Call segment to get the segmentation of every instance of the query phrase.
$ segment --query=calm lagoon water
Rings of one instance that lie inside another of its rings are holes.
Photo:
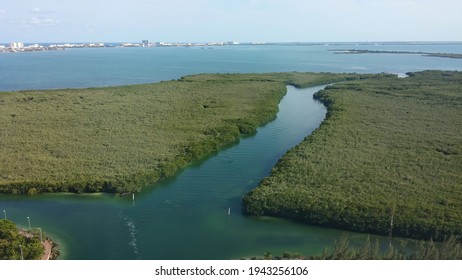
[[[429,69],[462,70],[462,60],[428,57],[418,55],[394,54],[364,54],[360,55],[334,54],[328,50],[341,48],[348,49],[398,50],[431,52],[462,53],[462,44],[433,45],[328,45],[302,46],[267,45],[255,46],[239,46],[174,48],[116,48],[94,49],[71,49],[63,51],[24,53],[0,53],[0,91],[11,90],[87,87],[147,83],[175,79],[188,74],[207,73],[226,73],[235,72],[250,73],[295,71],[330,72],[348,72],[371,73],[386,72],[403,74],[410,71],[417,71]]]
[[[28,215],[33,227],[40,227],[61,244],[64,259],[228,259],[263,254],[268,251],[276,255],[286,251],[295,251],[307,254],[317,254],[345,232],[337,230],[303,225],[279,219],[247,217],[241,214],[241,197],[267,175],[280,157],[315,129],[325,116],[325,107],[312,99],[312,94],[323,87],[298,90],[288,86],[288,94],[281,102],[277,119],[258,129],[257,133],[199,162],[195,162],[171,179],[154,185],[142,193],[137,195],[134,204],[130,197],[118,198],[108,195],[46,194],[32,197],[22,196],[0,195],[0,210],[6,209],[8,218],[26,228]],[[428,69],[462,70],[462,60],[422,57],[418,55],[335,55],[326,50],[343,46],[235,46],[211,48],[79,49],[55,52],[0,54],[0,90],[88,87],[151,82],[178,78],[186,74],[205,73],[296,71],[369,72],[385,72],[400,73]],[[403,50],[462,53],[462,45],[406,45],[402,46],[373,46],[387,50]],[[350,233],[354,237],[360,239],[366,235]]]

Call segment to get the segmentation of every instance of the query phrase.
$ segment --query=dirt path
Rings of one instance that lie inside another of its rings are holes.
[[[51,257],[52,250],[52,246],[51,241],[47,239],[48,240],[43,241],[42,244],[44,246],[45,250],[44,254],[41,259],[42,260],[49,260]]]
[[[50,260],[52,252],[52,242],[48,239],[44,240],[46,241],[41,242],[44,247],[45,251],[42,257],[41,256],[41,260]],[[28,238],[32,238],[34,235],[31,233],[25,230],[20,229],[19,232],[20,234]]]

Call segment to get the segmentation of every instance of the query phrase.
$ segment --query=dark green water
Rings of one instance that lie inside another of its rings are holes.
[[[324,106],[313,99],[312,94],[323,87],[317,87],[300,90],[288,86],[288,92],[280,104],[278,116],[274,121],[259,129],[255,135],[246,138],[226,149],[186,168],[175,177],[155,185],[143,193],[136,195],[134,203],[130,197],[118,198],[111,195],[91,195],[49,194],[30,197],[0,195],[0,211],[5,209],[9,218],[23,227],[27,227],[27,215],[31,220],[32,227],[41,227],[45,232],[61,243],[63,258],[70,259],[229,259],[263,254],[268,251],[278,255],[285,251],[295,251],[307,254],[318,254],[327,246],[331,246],[334,239],[339,238],[344,232],[338,230],[302,225],[279,219],[247,217],[241,214],[241,197],[248,191],[256,186],[261,179],[269,174],[272,167],[283,154],[318,127],[326,113]],[[352,234],[361,239],[364,235]]]

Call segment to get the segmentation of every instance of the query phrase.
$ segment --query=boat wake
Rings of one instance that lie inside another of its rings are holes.
[[[127,228],[129,232],[130,241],[128,244],[131,248],[132,246],[133,251],[137,258],[137,259],[141,259],[141,255],[139,252],[137,245],[137,241],[136,237],[137,231],[134,221],[130,218],[128,217],[124,217],[125,225]]]

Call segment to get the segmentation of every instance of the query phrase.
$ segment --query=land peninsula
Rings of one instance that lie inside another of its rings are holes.
[[[424,52],[402,51],[394,51],[378,50],[356,49],[331,49],[333,50],[329,50],[335,54],[418,54],[423,56],[434,57],[447,58],[458,59],[462,59],[462,54],[456,53],[438,53]]]
[[[268,215],[287,218],[306,223],[370,233],[387,234],[423,239],[443,240],[453,236],[460,238],[462,232],[462,72],[425,71],[416,73],[409,73],[407,78],[384,76],[335,84],[315,94],[315,98],[323,102],[328,108],[327,118],[311,135],[281,158],[269,177],[262,180],[258,187],[244,197],[244,210],[251,215]]]
[[[44,246],[37,235],[32,233],[19,230],[14,223],[9,220],[4,219],[0,221],[0,260],[34,260],[41,259],[45,252]]]
[[[238,140],[241,135],[253,133],[257,127],[270,121],[276,116],[279,102],[286,92],[286,84],[295,84],[301,86],[317,85],[361,77],[355,74],[274,73],[270,74],[259,74],[199,75],[184,77],[178,80],[150,84],[99,88],[34,91],[0,92],[0,132],[2,136],[0,140],[0,192],[18,194],[33,194],[47,192],[109,192],[121,194],[141,191],[145,186],[164,178],[172,176],[175,172],[189,163]]]
[[[243,210],[250,215],[268,215],[292,219],[300,222],[365,232],[423,238],[443,239],[462,235],[462,136],[462,72],[427,71],[408,74],[407,79],[388,74],[275,73],[265,74],[205,74],[184,77],[178,80],[150,84],[101,88],[6,92],[0,92],[1,149],[0,192],[30,195],[45,192],[110,192],[122,194],[140,191],[149,184],[171,176],[182,167],[236,141],[243,135],[255,132],[256,128],[272,120],[276,115],[279,102],[285,93],[287,84],[302,87],[338,82],[315,95],[328,109],[327,118],[316,131],[281,159],[270,176],[262,180],[258,187],[243,198]]]

